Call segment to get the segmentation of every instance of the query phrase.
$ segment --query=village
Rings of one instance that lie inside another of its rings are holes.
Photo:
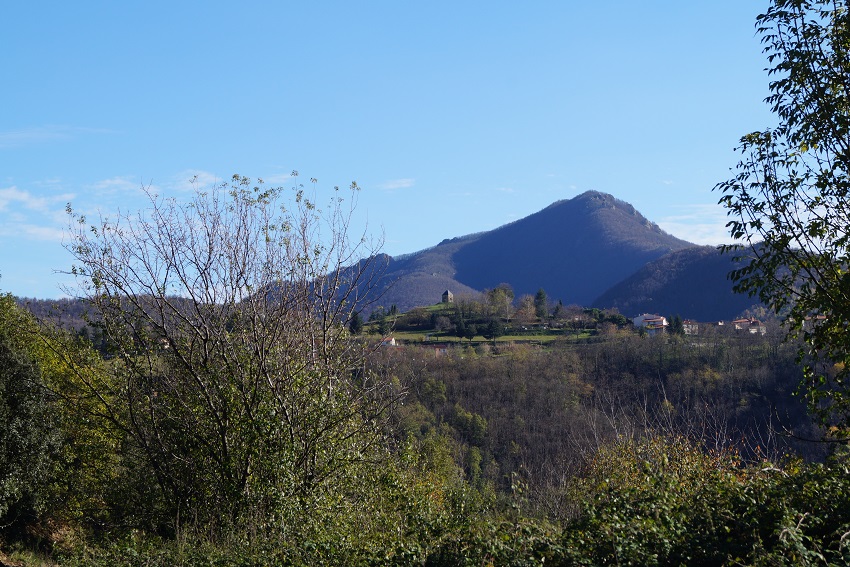
[[[767,322],[752,316],[742,316],[731,320],[697,321],[677,315],[667,316],[655,313],[644,313],[630,318],[613,309],[607,310],[560,304],[542,306],[541,297],[524,296],[515,302],[508,302],[512,295],[504,288],[486,291],[479,297],[457,297],[449,290],[444,290],[439,303],[426,307],[418,307],[401,314],[393,307],[387,310],[380,308],[373,312],[361,330],[367,334],[380,336],[378,344],[385,348],[405,345],[426,344],[439,356],[445,354],[452,345],[496,345],[505,346],[516,343],[545,344],[559,339],[586,342],[603,340],[616,334],[632,333],[648,337],[660,335],[681,336],[732,335],[745,336],[749,335],[764,336],[779,323],[774,320]]]

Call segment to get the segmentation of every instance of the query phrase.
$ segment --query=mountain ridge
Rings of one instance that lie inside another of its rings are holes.
[[[650,263],[668,254],[698,246],[667,233],[640,213],[634,206],[607,193],[588,191],[569,199],[561,199],[534,213],[491,230],[444,239],[437,244],[419,251],[391,258],[378,289],[384,295],[378,303],[387,307],[395,304],[401,311],[438,302],[443,291],[449,289],[458,297],[476,294],[504,283],[510,284],[518,297],[544,288],[551,300],[589,306],[606,292]]]

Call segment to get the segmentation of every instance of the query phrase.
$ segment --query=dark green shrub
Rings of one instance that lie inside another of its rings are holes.
[[[637,442],[624,442],[603,448],[592,463],[588,475],[578,483],[576,495],[587,499],[583,516],[566,527],[563,541],[566,558],[574,565],[848,565],[850,553],[850,472],[847,456],[837,456],[822,465],[791,461],[780,468],[764,461],[743,467],[733,454],[707,454],[680,438],[658,438]]]
[[[34,521],[46,503],[46,496],[53,466],[53,458],[58,446],[58,432],[55,414],[43,384],[40,367],[26,347],[27,336],[32,324],[29,318],[19,311],[10,295],[0,298],[0,529],[19,528]]]

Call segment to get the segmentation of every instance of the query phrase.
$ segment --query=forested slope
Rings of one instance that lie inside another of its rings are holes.
[[[629,277],[612,287],[593,301],[592,306],[602,308],[616,308],[625,314],[657,313],[669,316],[678,314],[685,318],[707,322],[733,319],[754,305],[760,305],[757,298],[734,293],[728,274],[737,267],[731,254],[722,254],[715,246],[701,246],[672,252],[650,262]]]

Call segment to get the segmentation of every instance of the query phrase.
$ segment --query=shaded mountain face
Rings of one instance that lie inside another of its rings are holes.
[[[599,296],[591,305],[602,308],[616,307],[623,314],[656,313],[669,316],[676,315],[700,321],[712,321],[733,319],[746,310],[759,304],[758,299],[749,297],[745,294],[737,294],[732,291],[732,283],[726,275],[736,267],[730,254],[721,254],[717,248],[709,246],[700,246],[670,253],[649,263],[632,275]]]
[[[733,293],[727,274],[735,267],[731,255],[721,255],[714,247],[699,247],[671,236],[646,219],[630,205],[604,193],[588,192],[569,200],[560,201],[535,214],[491,231],[445,240],[431,248],[396,258],[382,254],[361,260],[340,274],[341,293],[350,293],[347,300],[355,302],[355,308],[367,314],[377,307],[394,305],[402,311],[438,303],[445,290],[450,290],[457,299],[476,296],[485,289],[507,283],[512,286],[517,297],[545,289],[550,301],[604,308],[615,307],[629,317],[648,312],[706,321],[731,319],[758,303],[756,299]]]
[[[444,291],[449,290],[458,298],[466,296],[477,296],[480,291],[463,284],[455,279],[456,270],[451,256],[461,247],[477,237],[471,236],[446,240],[434,247],[415,253],[391,259],[384,274],[375,291],[382,294],[377,304],[389,308],[392,304],[404,312],[414,307],[431,305],[440,302]]]
[[[534,293],[542,287],[553,301],[588,305],[603,292],[647,264],[669,252],[695,246],[662,231],[628,204],[604,193],[588,192],[571,199],[560,201],[537,213],[491,231],[443,241],[434,247],[390,261],[381,286],[385,294],[378,303],[387,306],[394,304],[401,310],[439,302],[441,293],[449,288],[458,298],[509,282],[517,296]]]
[[[630,275],[647,263],[673,251],[695,246],[663,231],[644,217],[629,204],[603,193],[587,192],[572,199],[557,202],[543,210],[513,223],[483,234],[457,251],[452,258],[457,270],[455,279],[475,289],[492,288],[502,282],[511,283],[517,295],[533,294],[542,286],[551,299],[588,306],[601,293]]]

